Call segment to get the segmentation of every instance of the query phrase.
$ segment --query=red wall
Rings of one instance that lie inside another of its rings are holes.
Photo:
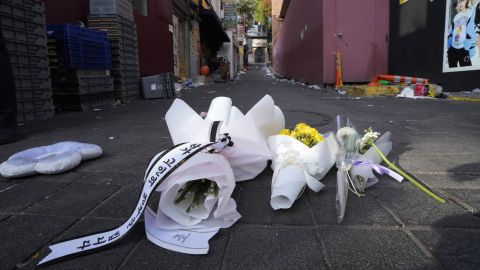
[[[89,12],[89,0],[44,0],[45,4],[46,20],[47,24],[66,23],[77,23],[78,21],[82,21],[86,23],[87,16]]]
[[[149,0],[148,12],[148,16],[144,16],[134,12],[134,17],[137,27],[140,73],[142,77],[160,73],[173,72],[173,38],[171,33],[168,28],[169,24],[172,24],[172,0]],[[46,10],[46,19],[47,23],[76,23],[81,20],[86,23],[86,19],[89,12],[89,0],[45,0]]]
[[[142,77],[167,72],[173,73],[174,64],[173,61],[173,38],[172,34],[169,30],[169,24],[172,24],[172,12],[173,8],[171,0],[158,0],[154,1],[149,1],[148,16],[143,16],[135,12],[135,21],[137,25],[137,29],[139,49],[140,73]]]

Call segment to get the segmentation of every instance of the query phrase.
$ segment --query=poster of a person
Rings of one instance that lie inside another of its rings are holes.
[[[474,70],[480,70],[480,0],[447,0],[444,43],[443,68],[443,72],[452,72]]]

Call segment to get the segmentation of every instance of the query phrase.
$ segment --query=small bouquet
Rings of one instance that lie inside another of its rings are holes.
[[[338,150],[336,142],[332,133],[322,135],[315,129],[303,123],[298,123],[294,130],[283,129],[279,135],[268,137],[268,145],[272,154],[272,162],[271,167],[274,172],[272,179],[272,184],[271,205],[273,209],[287,209],[291,207],[294,202],[302,193],[306,186],[318,193],[324,186],[320,181],[334,165]]]
[[[147,238],[154,243],[162,247],[179,252],[193,254],[204,254],[208,252],[208,240],[217,233],[220,228],[226,228],[231,226],[241,217],[236,208],[236,203],[231,197],[235,184],[233,172],[226,158],[221,155],[212,153],[198,153],[190,158],[176,170],[155,190],[161,193],[157,212],[148,207],[145,216],[145,223]]]
[[[336,164],[338,169],[337,174],[337,192],[336,197],[337,219],[339,223],[343,220],[349,190],[359,196],[363,196],[364,191],[378,182],[378,178],[372,173],[374,171],[379,174],[386,174],[400,182],[403,181],[404,177],[428,194],[438,200],[444,202],[443,200],[421,185],[390,162],[386,157],[390,152],[392,148],[391,135],[389,131],[380,136],[380,132],[375,132],[371,127],[365,130],[363,136],[357,133],[348,118],[346,125],[341,128],[341,118],[337,115],[337,124],[338,130],[336,134],[336,138],[339,146],[339,153]],[[384,160],[393,170],[380,165]]]

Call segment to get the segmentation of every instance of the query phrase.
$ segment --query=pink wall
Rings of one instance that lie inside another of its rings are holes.
[[[304,1],[291,1],[281,30],[273,52],[274,66],[277,72],[287,77],[311,83],[321,83],[323,79],[322,77],[323,71],[323,48],[322,37],[323,29],[321,16],[322,12],[322,1],[316,0],[306,0]]]
[[[172,23],[172,0],[149,0],[148,12],[148,16],[143,16],[134,12],[134,18],[137,25],[138,45],[140,72],[141,76],[146,76],[154,74],[169,72],[173,72],[173,44],[172,35],[168,29],[168,25]],[[45,0],[46,10],[46,19],[47,23],[76,23],[81,20],[86,23],[89,10],[89,0]]]
[[[342,71],[344,82],[361,82],[368,81],[376,74],[387,73],[388,61],[388,29],[389,9],[388,0],[355,1],[347,0],[305,0],[303,1],[291,1],[281,30],[273,52],[273,64],[276,71],[289,78],[310,83],[335,83],[335,70],[336,66],[334,53],[336,49],[340,49],[342,56]]]

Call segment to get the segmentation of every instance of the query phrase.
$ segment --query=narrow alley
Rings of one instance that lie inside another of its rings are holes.
[[[342,115],[350,118],[359,131],[371,127],[382,133],[392,131],[393,148],[389,159],[448,201],[442,204],[429,197],[406,180],[400,183],[385,175],[378,175],[379,183],[368,189],[362,198],[350,193],[344,220],[339,224],[336,218],[336,170],[335,165],[321,182],[327,187],[317,193],[307,189],[291,208],[274,211],[270,205],[272,171],[268,166],[256,179],[237,183],[232,196],[242,217],[230,228],[222,229],[209,241],[210,249],[207,255],[187,255],[161,248],[147,240],[142,219],[127,236],[114,245],[96,253],[66,260],[49,266],[43,269],[338,269],[473,269],[479,268],[480,236],[479,200],[480,180],[480,136],[479,122],[480,108],[477,104],[443,100],[414,100],[385,97],[355,97],[275,78],[265,65],[255,65],[236,80],[181,90],[179,98],[185,101],[198,113],[207,112],[211,99],[227,95],[244,114],[265,95],[270,95],[284,114],[287,128],[293,128],[297,122],[305,122],[323,133],[336,130],[335,116]],[[63,141],[75,141],[97,144],[103,148],[103,156],[83,163],[72,170],[58,175],[37,175],[16,179],[0,178],[0,269],[32,269],[48,252],[48,246],[54,242],[115,227],[127,220],[134,208],[142,187],[145,170],[152,156],[173,146],[164,117],[174,99],[134,100],[114,107],[106,106],[86,112],[62,112],[52,119],[20,126],[23,139],[0,147],[0,161],[22,150]],[[148,203],[153,207],[159,202],[157,193]]]

